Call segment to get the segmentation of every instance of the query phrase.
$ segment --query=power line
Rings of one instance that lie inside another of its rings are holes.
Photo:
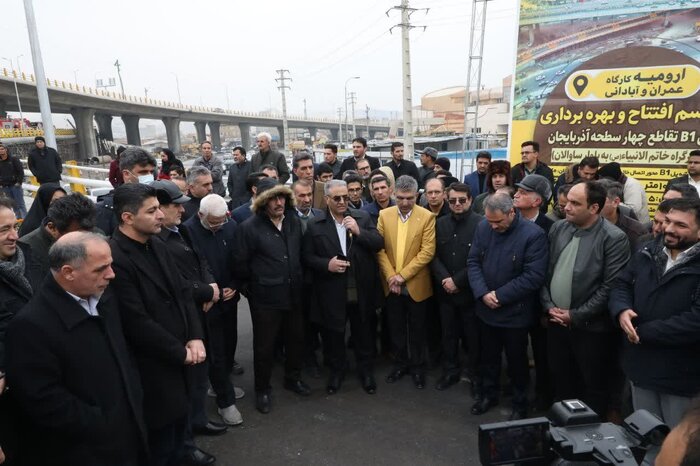
[[[325,64],[317,69],[313,69],[308,72],[301,75],[301,78],[305,78],[314,75],[332,68],[341,63],[351,58],[355,57],[357,53],[366,48],[372,45],[377,45],[377,41],[383,37],[389,35],[389,31],[383,31],[383,32],[370,40],[339,59],[328,64]]]

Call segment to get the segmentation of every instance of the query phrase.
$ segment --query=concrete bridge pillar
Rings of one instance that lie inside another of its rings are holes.
[[[95,110],[83,108],[72,108],[71,113],[75,122],[79,144],[79,154],[81,163],[87,161],[90,157],[99,155],[98,150],[94,127]]]
[[[239,128],[241,136],[242,146],[247,151],[251,148],[250,128],[250,124],[239,123]]]
[[[331,139],[334,141],[338,141],[339,139],[339,129],[331,129],[330,131]]]
[[[113,141],[112,120],[112,116],[107,114],[99,114],[95,114],[95,120],[97,124],[99,136],[103,139]]]
[[[369,135],[369,139],[375,139],[378,132],[379,131],[370,131],[368,137]]]
[[[285,143],[285,137],[284,130],[283,126],[279,126],[278,128],[277,126],[278,137],[279,135],[279,141],[277,145],[278,150],[286,150]]]
[[[4,100],[0,99],[0,117],[5,117],[6,113],[7,106],[7,102]]]
[[[162,119],[165,126],[168,144],[169,149],[176,154],[181,153],[181,146],[180,123],[180,118],[176,117],[163,117]]]
[[[195,130],[196,128],[197,142],[200,144],[206,141],[207,140],[206,135],[206,122],[196,121],[198,122],[194,122]]]
[[[214,150],[219,150],[221,147],[220,124],[219,122],[208,122],[209,127],[211,136],[211,142]]]
[[[311,140],[314,141],[316,140],[316,136],[318,132],[318,129],[314,127],[311,127],[307,130],[309,131]]]
[[[125,126],[126,133],[127,137],[127,144],[132,145],[141,146],[141,140],[139,127],[139,123],[140,117],[137,115],[122,115],[122,119]]]

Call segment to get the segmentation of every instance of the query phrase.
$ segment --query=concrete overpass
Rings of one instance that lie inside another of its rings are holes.
[[[284,141],[282,116],[247,112],[227,111],[223,109],[200,106],[193,106],[142,97],[129,96],[48,79],[48,90],[52,113],[72,114],[77,129],[81,160],[97,154],[97,143],[94,130],[95,121],[100,137],[113,141],[112,126],[113,117],[122,118],[126,131],[128,144],[140,145],[139,119],[162,120],[165,126],[169,148],[177,153],[181,151],[179,124],[183,121],[194,121],[198,141],[203,142],[206,137],[206,127],[209,126],[212,144],[217,148],[221,147],[220,125],[234,125],[240,127],[243,147],[251,147],[250,126],[277,128],[280,140]],[[18,111],[12,75],[16,77],[23,112],[39,112],[36,86],[33,75],[21,75],[3,68],[0,72],[0,114],[9,111]],[[288,116],[288,127],[307,129],[312,136],[319,130],[330,130],[333,140],[338,140],[339,130],[339,120],[333,119]],[[368,137],[373,138],[378,132],[389,133],[389,121],[370,121],[369,125],[358,126],[358,131],[368,129]]]

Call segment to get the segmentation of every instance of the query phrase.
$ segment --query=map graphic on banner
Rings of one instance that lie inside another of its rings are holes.
[[[689,151],[700,148],[700,0],[521,0],[517,57],[510,143],[510,156],[512,163],[520,162],[520,143],[531,139],[540,142],[540,160],[549,164],[557,175],[587,156],[597,156],[601,163],[619,162],[626,174],[639,180],[645,186],[651,210],[659,203],[668,179],[683,175]]]

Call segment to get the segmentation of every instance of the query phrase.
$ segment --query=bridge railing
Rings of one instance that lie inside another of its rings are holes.
[[[45,136],[43,129],[39,128],[26,128],[21,130],[14,128],[0,128],[0,138],[13,138]],[[76,131],[73,129],[55,129],[55,134],[65,136],[75,135]]]
[[[136,104],[193,112],[219,114],[234,116],[267,119],[281,119],[283,115],[269,112],[252,112],[236,111],[216,107],[188,105],[170,101],[142,96],[135,96],[82,85],[72,82],[47,78],[48,87],[59,90],[78,93],[84,95]],[[33,74],[26,74],[12,69],[2,68],[0,76],[9,79],[14,79],[35,85],[35,78]],[[311,118],[298,115],[288,115],[287,120],[299,120],[311,123],[322,123],[339,124],[338,119],[326,118]],[[388,126],[388,120],[370,120],[370,126]]]

